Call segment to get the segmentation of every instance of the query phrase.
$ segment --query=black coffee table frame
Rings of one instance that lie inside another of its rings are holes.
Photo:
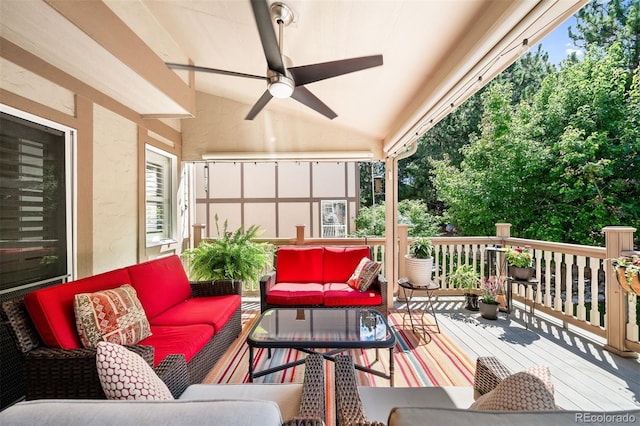
[[[253,379],[305,363],[303,359],[258,371],[254,370],[254,348],[266,348],[271,355],[271,349],[283,348],[296,350],[306,353],[318,353],[327,360],[334,361],[334,356],[342,352],[353,349],[377,349],[375,362],[379,361],[379,349],[389,349],[389,373],[366,366],[356,365],[357,369],[389,380],[392,388],[394,384],[394,361],[393,354],[396,338],[386,319],[375,309],[342,308],[273,308],[264,311],[249,332],[247,339],[249,350],[249,381],[253,383]],[[318,352],[314,349],[330,349],[325,352]]]

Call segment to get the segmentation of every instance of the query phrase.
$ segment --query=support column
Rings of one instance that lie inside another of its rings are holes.
[[[604,227],[606,250],[605,266],[606,292],[606,316],[605,318],[607,342],[604,348],[622,357],[634,358],[638,357],[638,353],[628,350],[625,344],[627,316],[627,311],[628,297],[626,292],[622,289],[617,281],[611,264],[611,260],[621,256],[623,251],[633,251],[633,237],[636,229],[632,227],[616,226]]]
[[[397,159],[388,157],[385,162],[385,262],[385,276],[388,282],[387,302],[389,307],[394,307],[394,302],[393,296],[396,289],[398,274],[398,230],[397,225],[398,221],[397,204]]]

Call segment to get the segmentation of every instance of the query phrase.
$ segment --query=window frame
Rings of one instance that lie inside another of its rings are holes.
[[[347,199],[341,199],[339,200],[321,200],[320,220],[321,238],[342,238],[346,237],[348,232],[347,209]],[[340,219],[335,211],[338,206],[342,211],[343,217],[342,223],[339,222]],[[329,219],[334,217],[338,220],[338,222],[331,224]],[[337,232],[340,228],[337,227],[341,227],[343,233]],[[331,229],[335,232],[326,232]]]
[[[177,227],[178,218],[177,211],[177,156],[147,143],[145,147],[144,176],[144,230],[145,246],[149,248],[176,243]],[[158,165],[160,161],[167,163],[161,165],[163,168],[163,173],[168,184],[163,189],[164,210],[167,212],[164,216],[163,222],[167,223],[160,236],[156,231],[151,238],[147,226],[147,212],[149,200],[149,195],[147,185],[147,167],[153,158],[159,160],[152,164]]]
[[[12,292],[17,290],[39,286],[52,282],[61,282],[73,280],[77,275],[77,178],[76,147],[77,133],[75,129],[42,117],[0,103],[0,112],[27,121],[34,123],[38,126],[48,127],[64,134],[64,148],[62,158],[64,162],[64,180],[65,188],[64,199],[65,228],[64,233],[66,241],[66,271],[63,275],[50,277],[39,281],[31,282],[17,286],[0,289],[0,294]]]

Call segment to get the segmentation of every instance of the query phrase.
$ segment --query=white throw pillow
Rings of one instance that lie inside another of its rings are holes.
[[[106,397],[113,400],[170,400],[174,399],[166,385],[141,356],[128,350],[122,346],[108,342],[98,342],[97,346],[96,363],[99,379]]]

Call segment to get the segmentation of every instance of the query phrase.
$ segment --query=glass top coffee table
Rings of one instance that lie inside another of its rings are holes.
[[[378,361],[379,349],[389,349],[389,373],[364,366],[356,365],[357,369],[391,380],[389,385],[393,386],[394,363],[393,350],[396,340],[394,334],[383,315],[378,310],[355,308],[308,308],[304,309],[288,308],[273,308],[263,312],[250,331],[246,341],[249,347],[249,380],[289,368],[303,363],[304,359],[259,371],[254,371],[254,348],[267,348],[270,356],[271,349],[280,348],[288,348],[307,353],[318,353],[326,359],[333,361],[333,356],[349,349],[376,349],[376,361]],[[313,349],[330,349],[325,352],[317,352]]]

